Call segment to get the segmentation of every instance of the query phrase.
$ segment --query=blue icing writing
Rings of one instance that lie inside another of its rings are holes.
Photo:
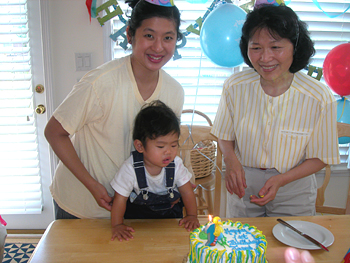
[[[246,229],[236,230],[238,229],[233,229],[227,230],[229,229],[224,229],[224,235],[229,236],[230,236],[229,241],[227,241],[227,242],[231,248],[237,251],[248,250],[253,250],[257,248],[261,243],[258,239],[257,241],[254,236]],[[253,229],[248,229],[251,230]]]
[[[231,248],[237,251],[248,250],[254,249],[256,248],[256,244],[255,246],[252,244],[247,244],[247,243],[243,241],[235,242],[234,240],[230,240],[232,241],[226,242],[229,244],[230,248]]]

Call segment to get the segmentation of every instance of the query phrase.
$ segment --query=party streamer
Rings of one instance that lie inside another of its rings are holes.
[[[346,102],[347,99],[348,98],[344,97],[343,96],[344,100],[342,111],[337,121],[339,122],[341,119],[344,113]]]
[[[313,0],[314,4],[322,11],[330,18],[334,18],[339,16],[343,14],[348,10],[349,10],[350,6],[350,3],[349,5],[344,12],[341,13],[336,15],[330,15],[325,11],[323,10],[318,2],[318,0]]]

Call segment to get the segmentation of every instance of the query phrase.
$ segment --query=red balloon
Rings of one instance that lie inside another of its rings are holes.
[[[327,55],[324,61],[323,66],[323,73],[325,81],[330,88],[336,93],[341,96],[350,95],[350,43],[346,43],[337,46],[330,51]]]

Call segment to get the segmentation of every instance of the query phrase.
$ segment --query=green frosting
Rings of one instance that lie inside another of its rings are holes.
[[[199,234],[199,236],[198,236],[200,239],[207,240],[207,234],[203,231],[202,230]]]

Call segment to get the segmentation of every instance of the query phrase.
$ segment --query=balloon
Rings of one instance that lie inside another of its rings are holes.
[[[324,61],[323,66],[323,72],[325,81],[330,88],[336,93],[341,96],[350,95],[350,43],[346,43],[337,46],[330,51],[327,55]]]
[[[337,100],[337,120],[338,122],[350,124],[350,101],[347,99],[343,98]],[[350,137],[340,137],[339,140],[339,144],[345,144],[350,143]]]
[[[231,4],[221,4],[212,11],[204,21],[200,34],[200,44],[203,52],[209,60],[218,65],[224,67],[234,67],[243,63],[243,59],[240,50],[239,45],[242,27],[245,21],[246,16],[246,12],[238,6]]]
[[[185,0],[188,2],[192,4],[203,4],[207,2],[209,0]]]

